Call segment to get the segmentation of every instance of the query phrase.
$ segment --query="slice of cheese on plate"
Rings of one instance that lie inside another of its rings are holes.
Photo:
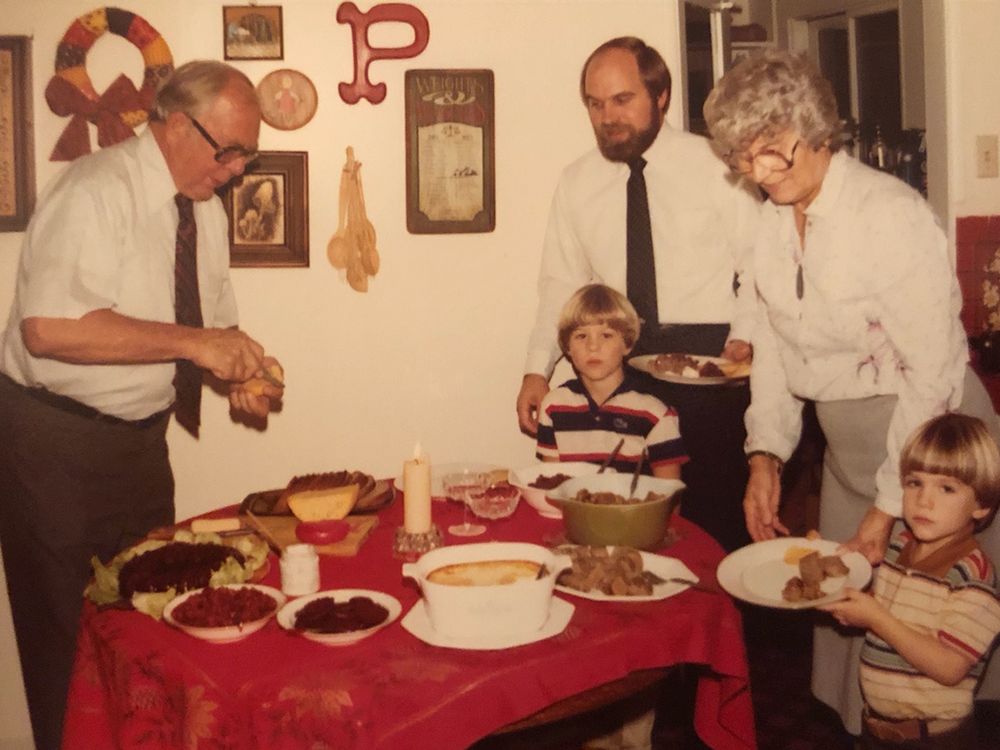
[[[344,486],[329,488],[305,489],[290,493],[287,497],[288,506],[295,517],[302,521],[310,522],[337,519],[342,519],[348,515],[356,503],[359,490],[358,483]]]

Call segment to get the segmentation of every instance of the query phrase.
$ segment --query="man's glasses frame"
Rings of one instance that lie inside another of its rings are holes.
[[[752,173],[755,166],[766,169],[770,172],[784,172],[790,170],[794,165],[794,160],[801,140],[797,140],[792,149],[791,154],[787,157],[774,149],[765,149],[759,152],[749,159],[742,155],[731,153],[727,156],[726,160],[732,170],[743,175],[748,175]]]
[[[226,165],[238,159],[242,158],[248,163],[254,161],[259,155],[258,150],[250,150],[240,145],[232,145],[223,147],[213,138],[199,121],[189,114],[185,113],[187,117],[207,143],[215,150],[214,157],[215,161],[221,164]]]

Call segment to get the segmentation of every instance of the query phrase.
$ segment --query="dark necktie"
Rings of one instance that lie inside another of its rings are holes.
[[[176,242],[175,279],[175,319],[177,324],[192,327],[203,327],[197,275],[197,231],[191,199],[179,194],[175,196],[179,217]],[[178,423],[197,438],[200,422],[200,408],[202,377],[202,370],[190,360],[177,360],[174,383],[176,391],[175,413]]]
[[[648,200],[643,172],[646,162],[641,157],[629,164],[631,172],[627,185],[627,233],[626,237],[627,259],[626,269],[627,273],[626,288],[627,296],[634,306],[642,322],[642,331],[648,334],[658,326],[658,315],[655,267]]]

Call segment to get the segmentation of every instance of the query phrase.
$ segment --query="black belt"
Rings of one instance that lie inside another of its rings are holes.
[[[644,325],[632,355],[674,352],[699,355],[718,356],[721,352],[731,329],[728,323],[712,324],[689,324]]]
[[[140,420],[129,420],[107,414],[69,397],[57,394],[41,387],[30,387],[23,385],[12,379],[4,373],[0,373],[0,378],[22,392],[36,400],[65,413],[101,423],[128,427],[138,430],[143,430],[151,427],[171,413],[171,408],[165,409]]]

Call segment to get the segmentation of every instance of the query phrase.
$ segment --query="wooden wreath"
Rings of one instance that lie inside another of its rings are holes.
[[[148,119],[155,94],[160,84],[173,70],[172,54],[163,37],[145,20],[132,12],[112,7],[98,9],[81,16],[72,23],[57,47],[54,75],[46,86],[45,97],[51,110],[59,116],[72,118],[57,142],[50,157],[50,161],[70,161],[91,151],[88,121],[97,125],[99,147],[112,145],[134,135],[134,128]],[[95,90],[86,69],[86,55],[98,38],[109,31],[126,39],[140,50],[145,66],[142,88],[138,90],[127,76],[121,74],[102,95]]]

